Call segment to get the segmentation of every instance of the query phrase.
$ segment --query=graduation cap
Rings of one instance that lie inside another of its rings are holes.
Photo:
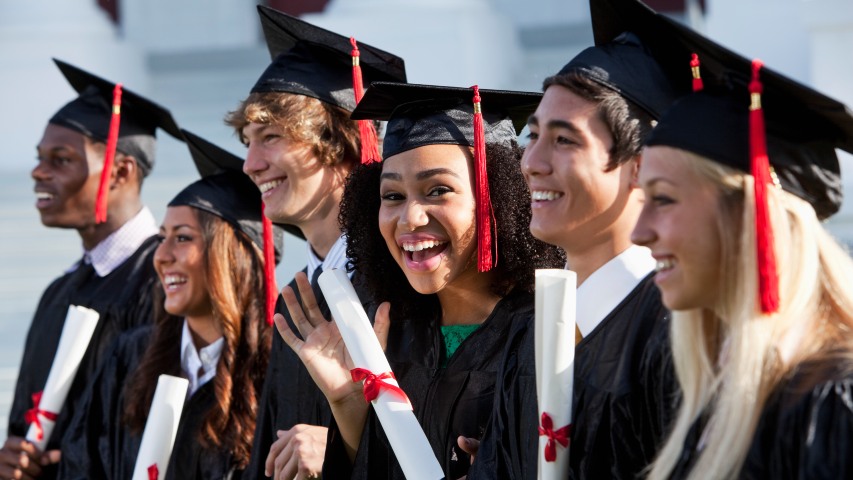
[[[275,282],[274,269],[281,257],[283,242],[283,230],[280,226],[274,225],[263,214],[263,205],[260,192],[255,184],[242,171],[243,162],[240,158],[188,131],[182,130],[197,170],[202,178],[186,187],[170,202],[168,206],[189,206],[218,216],[246,235],[264,252],[265,266],[267,322],[271,324],[278,292]]]
[[[418,147],[438,144],[457,145],[474,148],[475,177],[477,208],[476,216],[478,236],[478,270],[487,272],[492,266],[492,215],[486,168],[485,144],[511,144],[524,126],[528,117],[537,107],[542,95],[537,93],[491,90],[481,90],[477,87],[463,88],[382,82],[373,82],[352,115],[353,119],[387,120],[383,149],[385,159]]]
[[[656,31],[671,39],[654,50],[670,77],[679,82],[690,82],[698,92],[680,99],[665,115],[646,141],[647,145],[669,146],[688,151],[751,174],[754,178],[760,306],[763,313],[778,311],[778,278],[766,193],[770,185],[776,184],[809,202],[819,218],[826,218],[839,210],[842,197],[840,170],[835,147],[853,153],[853,115],[845,105],[766,67],[758,60],[748,60],[668,18],[657,15]],[[637,0],[603,0],[603,4],[622,11],[621,19],[628,12],[647,7]]]
[[[183,139],[179,128],[169,111],[157,104],[129,90],[123,89],[121,84],[116,84],[60,60],[53,60],[72,87],[78,92],[79,96],[64,106],[50,119],[49,123],[69,128],[97,141],[107,143],[96,208],[96,222],[101,223],[106,220],[106,207],[108,186],[115,150],[134,157],[144,177],[153,169],[155,153],[155,134],[158,127],[179,140]]]
[[[354,46],[351,39],[313,25],[297,18],[267,7],[258,5],[258,10],[264,34],[272,61],[253,87],[252,92],[281,92],[309,96],[350,111],[354,109],[357,102],[353,88]],[[367,84],[376,81],[406,82],[404,59],[366,44],[361,43],[358,47],[358,62],[363,80]]]

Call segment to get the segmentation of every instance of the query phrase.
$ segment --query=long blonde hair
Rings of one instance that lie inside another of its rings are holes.
[[[770,189],[769,200],[779,272],[781,305],[778,313],[768,316],[759,314],[754,216],[753,177],[687,152],[683,160],[702,178],[718,186],[720,214],[718,218],[722,256],[718,306],[711,311],[702,309],[672,312],[671,335],[674,365],[682,393],[680,406],[669,436],[650,469],[649,479],[669,478],[682,453],[689,430],[701,416],[707,419],[701,442],[704,446],[695,459],[688,478],[721,479],[736,477],[740,471],[753,438],[758,421],[768,397],[792,368],[805,359],[821,359],[831,349],[841,349],[848,358],[853,358],[853,261],[821,225],[810,204],[780,189]],[[798,334],[800,340],[794,349],[788,342]]]

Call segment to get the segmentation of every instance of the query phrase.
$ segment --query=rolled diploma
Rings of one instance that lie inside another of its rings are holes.
[[[572,422],[572,404],[576,317],[576,273],[567,270],[549,269],[541,269],[535,271],[535,327],[536,377],[539,412],[539,420],[543,412],[547,412],[553,420],[553,429],[558,429]],[[538,479],[561,479],[568,478],[569,464],[569,452],[561,445],[557,445],[556,459],[553,463],[545,461],[545,448],[548,440],[547,436],[539,436]]]
[[[322,272],[318,281],[339,331],[356,368],[364,368],[377,375],[392,371],[359,299],[347,275],[342,270],[332,269]],[[435,480],[444,478],[444,474],[422,429],[408,404],[402,401],[393,393],[381,388],[378,398],[372,402],[378,417],[406,478],[410,480]],[[386,382],[398,385],[395,379],[387,379]]]
[[[83,307],[71,305],[68,310],[58,346],[42,395],[38,410],[60,414],[83,357],[86,352],[99,319],[98,311]],[[38,439],[38,429],[35,424],[31,424],[26,435],[26,439],[34,444],[39,450],[44,451],[56,422],[47,418],[39,412],[39,418],[43,433],[42,438]]]
[[[166,375],[160,375],[144,430],[133,473],[132,480],[149,480],[148,468],[152,465],[156,465],[159,473],[158,478],[165,478],[166,473],[178,428],[189,384],[187,379]]]

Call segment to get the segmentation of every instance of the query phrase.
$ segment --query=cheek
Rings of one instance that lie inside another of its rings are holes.
[[[378,215],[378,221],[380,232],[388,248],[392,253],[396,253],[398,249],[395,235],[396,231],[397,217],[394,212],[393,209],[381,206]]]

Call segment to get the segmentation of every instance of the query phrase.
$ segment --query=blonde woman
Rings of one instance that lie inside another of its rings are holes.
[[[767,143],[771,168],[754,170],[767,173],[766,199],[755,193],[750,151],[766,139],[756,123],[750,124],[749,95],[745,88],[734,88],[721,95],[698,93],[681,100],[664,117],[647,142],[638,179],[647,197],[632,240],[651,249],[657,263],[655,280],[666,306],[674,311],[671,332],[674,361],[682,395],[676,421],[658,457],[649,468],[649,478],[852,478],[853,470],[853,340],[853,261],[819,223],[840,207],[840,174],[834,146],[853,152],[853,119],[842,104],[772,73],[762,72],[766,102],[785,100],[766,111]],[[759,271],[772,280],[772,264],[776,265],[778,286],[759,278]],[[755,220],[763,205],[767,206],[769,221]],[[732,76],[732,80],[750,80],[747,65],[743,77]],[[758,261],[760,254],[773,252],[775,256]]]

